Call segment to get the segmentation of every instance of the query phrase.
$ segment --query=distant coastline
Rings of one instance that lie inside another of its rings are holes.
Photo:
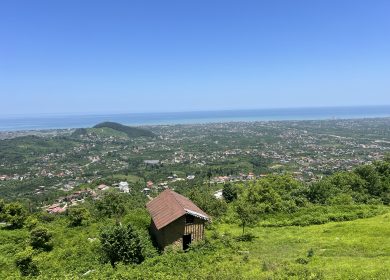
[[[161,125],[184,124],[214,123],[225,122],[254,121],[276,121],[299,120],[316,120],[339,119],[377,118],[386,117],[390,117],[390,105],[382,106],[367,106],[345,107],[292,108],[245,110],[208,111],[190,112],[152,113],[107,114],[81,115],[62,115],[20,116],[0,116],[0,131],[44,130],[49,129],[61,129],[91,127],[100,122],[109,121],[118,122],[123,124],[136,126],[143,125]]]

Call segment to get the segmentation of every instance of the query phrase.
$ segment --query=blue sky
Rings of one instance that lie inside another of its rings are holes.
[[[328,0],[297,0],[217,1],[209,0],[151,1],[47,0],[6,0],[0,2],[0,115],[16,114],[154,112],[241,109],[292,107],[375,105],[390,104],[390,1]]]

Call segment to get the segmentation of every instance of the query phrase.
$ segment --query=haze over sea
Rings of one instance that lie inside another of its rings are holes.
[[[189,112],[153,113],[102,114],[80,115],[67,115],[63,114],[59,115],[9,116],[0,116],[0,131],[39,130],[77,128],[91,127],[101,122],[107,121],[118,122],[123,124],[136,126],[141,125],[187,124],[214,123],[248,121],[270,121],[293,120],[311,120],[344,119],[390,117],[390,105],[382,106],[337,107],[301,108],[290,108],[268,109],[246,110],[209,111]]]

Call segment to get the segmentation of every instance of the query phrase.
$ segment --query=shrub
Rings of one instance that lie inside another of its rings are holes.
[[[226,202],[229,203],[237,199],[237,195],[238,196],[236,187],[229,183],[224,185],[222,194]]]
[[[49,223],[55,220],[55,216],[52,214],[50,214],[46,212],[41,212],[38,216],[39,221],[46,223]]]
[[[33,261],[33,255],[34,253],[32,248],[28,247],[23,251],[17,254],[15,260],[15,264],[19,270],[22,276],[35,276],[39,274],[39,272],[38,268],[34,262]]]
[[[102,259],[105,262],[109,262],[113,268],[118,262],[122,262],[125,264],[136,263],[136,264],[140,263],[144,260],[143,249],[143,245],[139,236],[137,232],[133,229],[130,224],[125,227],[121,225],[116,225],[108,227],[101,231],[100,236]]]
[[[52,245],[50,242],[52,235],[47,229],[42,227],[40,227],[33,229],[30,233],[30,245],[31,245],[33,249],[42,249],[46,251],[48,251],[52,249]]]
[[[11,229],[22,228],[24,224],[26,217],[26,211],[23,206],[19,203],[15,202],[15,203],[6,204],[3,211],[4,212],[3,216],[4,220],[10,225],[8,227]]]
[[[74,208],[70,208],[68,212],[69,224],[70,227],[75,227],[80,226],[85,222],[89,220],[90,215],[88,210],[84,208],[80,207],[72,207]]]
[[[118,220],[120,218],[126,213],[126,195],[115,191],[109,191],[103,195],[101,199],[96,201],[95,204],[95,208],[100,216],[105,217],[110,217],[108,218],[114,217]]]
[[[38,225],[38,220],[37,218],[33,216],[30,216],[26,219],[25,224],[26,228],[30,230],[32,230],[34,228]]]
[[[307,257],[310,258],[314,256],[314,251],[311,247],[311,250],[310,248],[307,254]]]

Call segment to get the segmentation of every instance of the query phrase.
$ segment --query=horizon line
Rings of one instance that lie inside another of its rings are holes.
[[[336,108],[340,109],[345,108],[369,108],[390,107],[390,104],[380,105],[346,105],[324,106],[303,106],[281,107],[274,107],[252,108],[223,109],[192,110],[186,111],[164,111],[156,112],[158,111],[145,112],[147,111],[141,112],[75,112],[45,113],[32,113],[24,114],[20,113],[12,114],[0,114],[0,119],[28,117],[36,118],[37,117],[44,117],[79,116],[93,116],[116,115],[136,115],[159,114],[166,114],[189,113],[199,113],[218,112],[251,111],[255,111],[262,110],[260,111],[275,110],[287,110],[291,109],[295,110],[304,109],[317,109]]]

